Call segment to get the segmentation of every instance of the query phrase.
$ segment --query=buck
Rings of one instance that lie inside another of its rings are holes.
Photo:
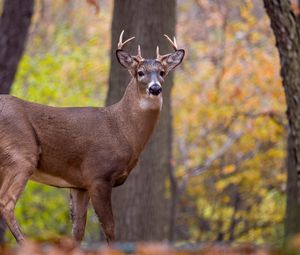
[[[156,59],[143,59],[139,45],[137,56],[132,56],[124,50],[124,46],[135,37],[133,37],[123,42],[123,31],[122,31],[116,52],[117,59],[121,65],[127,69],[132,77],[121,100],[116,104],[106,107],[71,107],[63,108],[47,106],[29,102],[7,95],[0,95],[0,212],[16,240],[20,243],[25,240],[14,214],[15,205],[28,180],[33,180],[51,186],[70,189],[70,201],[73,237],[79,242],[83,239],[86,223],[87,207],[90,200],[102,226],[107,242],[114,241],[114,222],[111,203],[111,196],[112,188],[122,184],[136,164],[140,154],[148,141],[158,119],[162,104],[162,85],[168,72],[180,64],[186,51],[177,47],[175,37],[173,41],[165,35],[174,48],[175,52],[164,55],[160,55],[158,46]]]

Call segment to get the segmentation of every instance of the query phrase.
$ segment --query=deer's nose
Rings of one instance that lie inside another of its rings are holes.
[[[162,88],[159,84],[155,83],[156,84],[151,85],[149,89],[150,94],[155,95],[159,95],[161,93],[162,89]]]

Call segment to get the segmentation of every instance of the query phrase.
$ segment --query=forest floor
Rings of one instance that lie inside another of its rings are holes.
[[[124,255],[128,254],[137,255],[202,255],[295,255],[300,254],[300,237],[298,237],[293,239],[288,248],[276,249],[248,244],[242,245],[211,245],[207,244],[207,245],[202,244],[196,248],[196,246],[175,248],[165,244],[136,244],[126,245],[118,244],[114,245],[110,248],[105,245],[98,246],[98,248],[89,247],[83,248],[78,247],[74,242],[69,239],[65,239],[49,244],[40,244],[32,242],[26,242],[23,246],[12,248],[4,247],[0,247],[0,255]]]

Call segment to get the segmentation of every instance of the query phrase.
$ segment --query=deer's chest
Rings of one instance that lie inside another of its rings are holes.
[[[121,185],[125,182],[131,171],[134,168],[138,161],[138,159],[135,159],[131,161],[125,170],[119,171],[115,176],[113,186],[116,187]]]
[[[126,180],[129,174],[129,172],[127,171],[122,171],[121,173],[116,176],[114,181],[113,186],[116,187],[122,185]]]

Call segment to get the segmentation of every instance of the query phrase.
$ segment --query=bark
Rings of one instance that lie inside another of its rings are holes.
[[[169,225],[169,235],[168,239],[170,242],[174,242],[176,239],[176,226],[177,212],[178,208],[179,200],[178,183],[174,172],[174,168],[170,166],[169,170],[170,190],[171,195],[170,202],[170,206]]]
[[[23,53],[25,46],[34,7],[34,0],[5,0],[3,6],[3,11],[0,20],[0,94],[8,94],[10,91],[16,73],[18,65]],[[3,244],[5,240],[5,233],[6,225],[4,219],[0,216],[0,244]]]
[[[116,223],[116,230],[117,240],[127,241],[150,240],[162,240],[167,239],[169,227],[168,225],[170,210],[168,202],[165,197],[166,193],[166,181],[168,177],[168,172],[171,168],[170,163],[171,155],[172,133],[171,99],[170,97],[173,81],[172,74],[170,74],[163,87],[163,106],[159,122],[151,139],[141,156],[138,164],[124,184],[113,191],[113,206]],[[135,55],[137,51],[137,44],[141,45],[143,58],[155,57],[155,49],[157,44],[159,45],[162,53],[174,51],[169,46],[162,34],[166,34],[173,36],[175,32],[175,20],[176,0],[171,0],[167,1],[161,0],[133,0],[129,1],[115,0],[114,5],[112,28],[112,43],[110,75],[107,101],[107,105],[117,102],[122,96],[130,78],[128,73],[117,62],[115,55],[116,44],[121,30],[125,30],[124,38],[131,36],[136,36],[135,42],[128,47],[128,51]]]
[[[9,94],[11,86],[14,80],[15,75],[17,71],[18,65],[23,53],[25,46],[32,15],[34,7],[34,0],[4,0],[3,12],[0,21],[0,94]]]
[[[288,168],[287,189],[286,193],[287,197],[286,207],[285,226],[285,237],[288,238],[293,235],[300,232],[300,205],[298,202],[298,197],[297,178],[297,171],[295,171],[296,167],[295,152],[294,147],[293,138],[291,134],[289,134],[288,139],[288,149],[287,164]]]
[[[281,65],[281,73],[285,94],[287,106],[287,116],[289,123],[289,134],[288,145],[287,166],[288,173],[287,190],[287,201],[285,225],[285,236],[288,237],[296,233],[300,233],[300,147],[300,39],[298,18],[292,12],[289,0],[264,0],[264,5],[271,22],[271,26],[275,35],[276,43],[279,53]]]

